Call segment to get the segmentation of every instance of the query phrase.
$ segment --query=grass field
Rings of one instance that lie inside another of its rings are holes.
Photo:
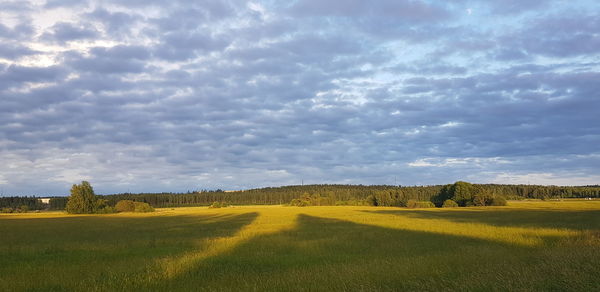
[[[308,291],[465,290],[494,291],[521,290],[600,291],[600,201],[539,202],[512,202],[505,207],[438,209],[414,209],[371,207],[312,207],[250,206],[217,209],[199,208],[160,209],[151,214],[71,215],[56,213],[0,214],[0,291],[111,291],[115,290],[156,291],[240,290],[271,291],[302,290]]]

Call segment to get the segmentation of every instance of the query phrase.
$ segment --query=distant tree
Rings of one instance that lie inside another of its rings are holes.
[[[310,200],[300,199],[293,199],[290,201],[290,205],[292,206],[303,207],[310,206],[311,204]]]
[[[227,207],[230,205],[228,204],[229,203],[216,201],[212,203],[209,207],[210,208],[220,208]],[[136,203],[137,205],[137,202]]]
[[[456,202],[461,206],[473,205],[473,198],[479,193],[479,189],[474,185],[470,183],[461,181],[457,181],[451,188],[450,190],[453,194],[452,199]]]
[[[458,207],[458,204],[454,201],[450,199],[448,199],[444,201],[441,207],[446,208]]]
[[[453,198],[455,188],[453,184],[448,184],[450,185],[444,185],[440,190],[438,194],[432,197],[432,202],[438,207],[442,207],[446,200],[449,200]]]
[[[82,181],[80,185],[74,184],[71,189],[71,194],[69,198],[65,209],[68,213],[79,214],[84,214],[95,213],[98,209],[97,200],[92,187],[88,181]]]
[[[71,188],[71,195],[68,200],[65,209],[68,213],[77,214],[107,213],[114,213],[114,209],[108,205],[108,200],[102,199],[97,198],[92,187],[89,182],[83,181],[78,185],[74,184]]]
[[[220,208],[222,207],[220,202],[216,201],[217,202],[213,202],[209,207],[210,208]]]
[[[149,212],[153,212],[155,211],[154,208],[147,203],[143,202],[134,202],[135,207],[134,210],[136,212],[142,212],[144,213]],[[221,205],[224,207],[226,207],[225,203]]]
[[[408,208],[433,208],[436,206],[430,201],[424,201],[408,200],[407,205]]]
[[[49,204],[49,209],[52,210],[63,210],[67,207],[66,206],[68,199],[68,197],[54,197],[56,198],[51,198]]]
[[[116,203],[115,208],[117,212],[134,212],[135,210],[135,205],[134,201],[130,200],[121,200]]]
[[[506,199],[515,200],[529,198],[541,198],[545,196],[552,198],[600,198],[600,186],[544,186],[522,185],[470,184],[463,181],[456,184],[424,186],[402,186],[374,185],[370,186],[358,185],[314,185],[271,187],[231,192],[208,190],[195,191],[191,193],[126,193],[102,196],[108,200],[108,204],[114,206],[119,200],[130,200],[147,203],[156,208],[163,207],[188,206],[208,206],[214,202],[228,202],[235,205],[264,204],[281,204],[295,199],[304,200],[306,194],[310,194],[310,202],[314,201],[313,194],[319,194],[317,205],[371,205],[375,202],[379,206],[393,206],[402,207],[407,205],[408,200],[426,201],[430,200],[438,207],[442,207],[444,200],[452,199],[456,190],[459,196],[471,198],[456,203],[463,206],[474,205],[472,196],[481,192],[493,197],[502,197]],[[40,201],[36,198],[14,197],[0,197],[0,208],[8,207],[14,210],[23,204],[28,204],[32,210],[36,209],[35,202]],[[50,209],[63,209],[68,197],[51,200],[58,204]],[[474,193],[462,192],[466,189],[475,189]],[[64,205],[59,204],[59,199],[64,199]],[[366,202],[369,196],[370,202]],[[461,186],[472,186],[465,188]]]
[[[369,195],[366,199],[368,205],[373,206],[377,206],[379,205],[377,199],[374,195]]]
[[[475,206],[484,206],[489,205],[489,203],[491,200],[492,199],[483,194],[478,194],[472,197],[472,205]]]
[[[498,196],[494,196],[496,197],[493,197],[490,203],[491,206],[506,206],[507,204],[507,202],[505,198]]]

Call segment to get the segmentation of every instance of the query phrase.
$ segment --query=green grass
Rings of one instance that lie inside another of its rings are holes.
[[[249,206],[217,209],[197,208],[160,209],[151,214],[69,215],[59,213],[0,214],[0,291],[196,291],[200,290],[221,291],[282,291],[293,290],[316,291],[396,291],[400,290],[487,291],[600,291],[600,201],[538,202],[512,202],[505,207],[434,209],[411,209],[343,206],[335,207],[313,207]]]

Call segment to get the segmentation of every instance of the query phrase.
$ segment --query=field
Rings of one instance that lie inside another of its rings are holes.
[[[335,290],[362,291],[420,290],[491,291],[523,290],[600,291],[600,201],[565,201],[559,202],[523,201],[510,203],[505,207],[457,208],[451,209],[415,209],[372,207],[316,207],[246,206],[217,209],[199,208],[167,208],[148,214],[126,213],[106,215],[68,215],[61,213],[0,214],[0,291],[102,291],[123,290],[127,291],[222,290],[284,291],[288,290],[327,291]]]

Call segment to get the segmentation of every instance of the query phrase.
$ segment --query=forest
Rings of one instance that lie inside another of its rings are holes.
[[[430,201],[439,207],[444,201],[452,196],[449,192],[452,187],[463,182],[447,185],[419,186],[365,185],[351,185],[329,184],[301,185],[259,188],[239,191],[206,190],[183,193],[125,193],[105,195],[101,195],[102,199],[106,200],[108,205],[113,206],[120,200],[128,200],[147,203],[154,207],[208,206],[215,202],[220,202],[235,205],[272,205],[287,204],[296,199],[311,205],[365,205],[388,206],[406,206],[409,200],[422,201]],[[487,198],[495,198],[500,197],[511,200],[528,199],[591,198],[600,198],[600,186],[553,186],[531,185],[477,184],[464,183],[463,185],[472,188],[470,197],[479,194]],[[65,208],[67,201],[67,197],[52,197],[49,204],[42,204],[37,196],[13,197],[0,197],[0,209],[55,210],[61,210]],[[467,199],[458,203],[465,206],[470,204]]]

